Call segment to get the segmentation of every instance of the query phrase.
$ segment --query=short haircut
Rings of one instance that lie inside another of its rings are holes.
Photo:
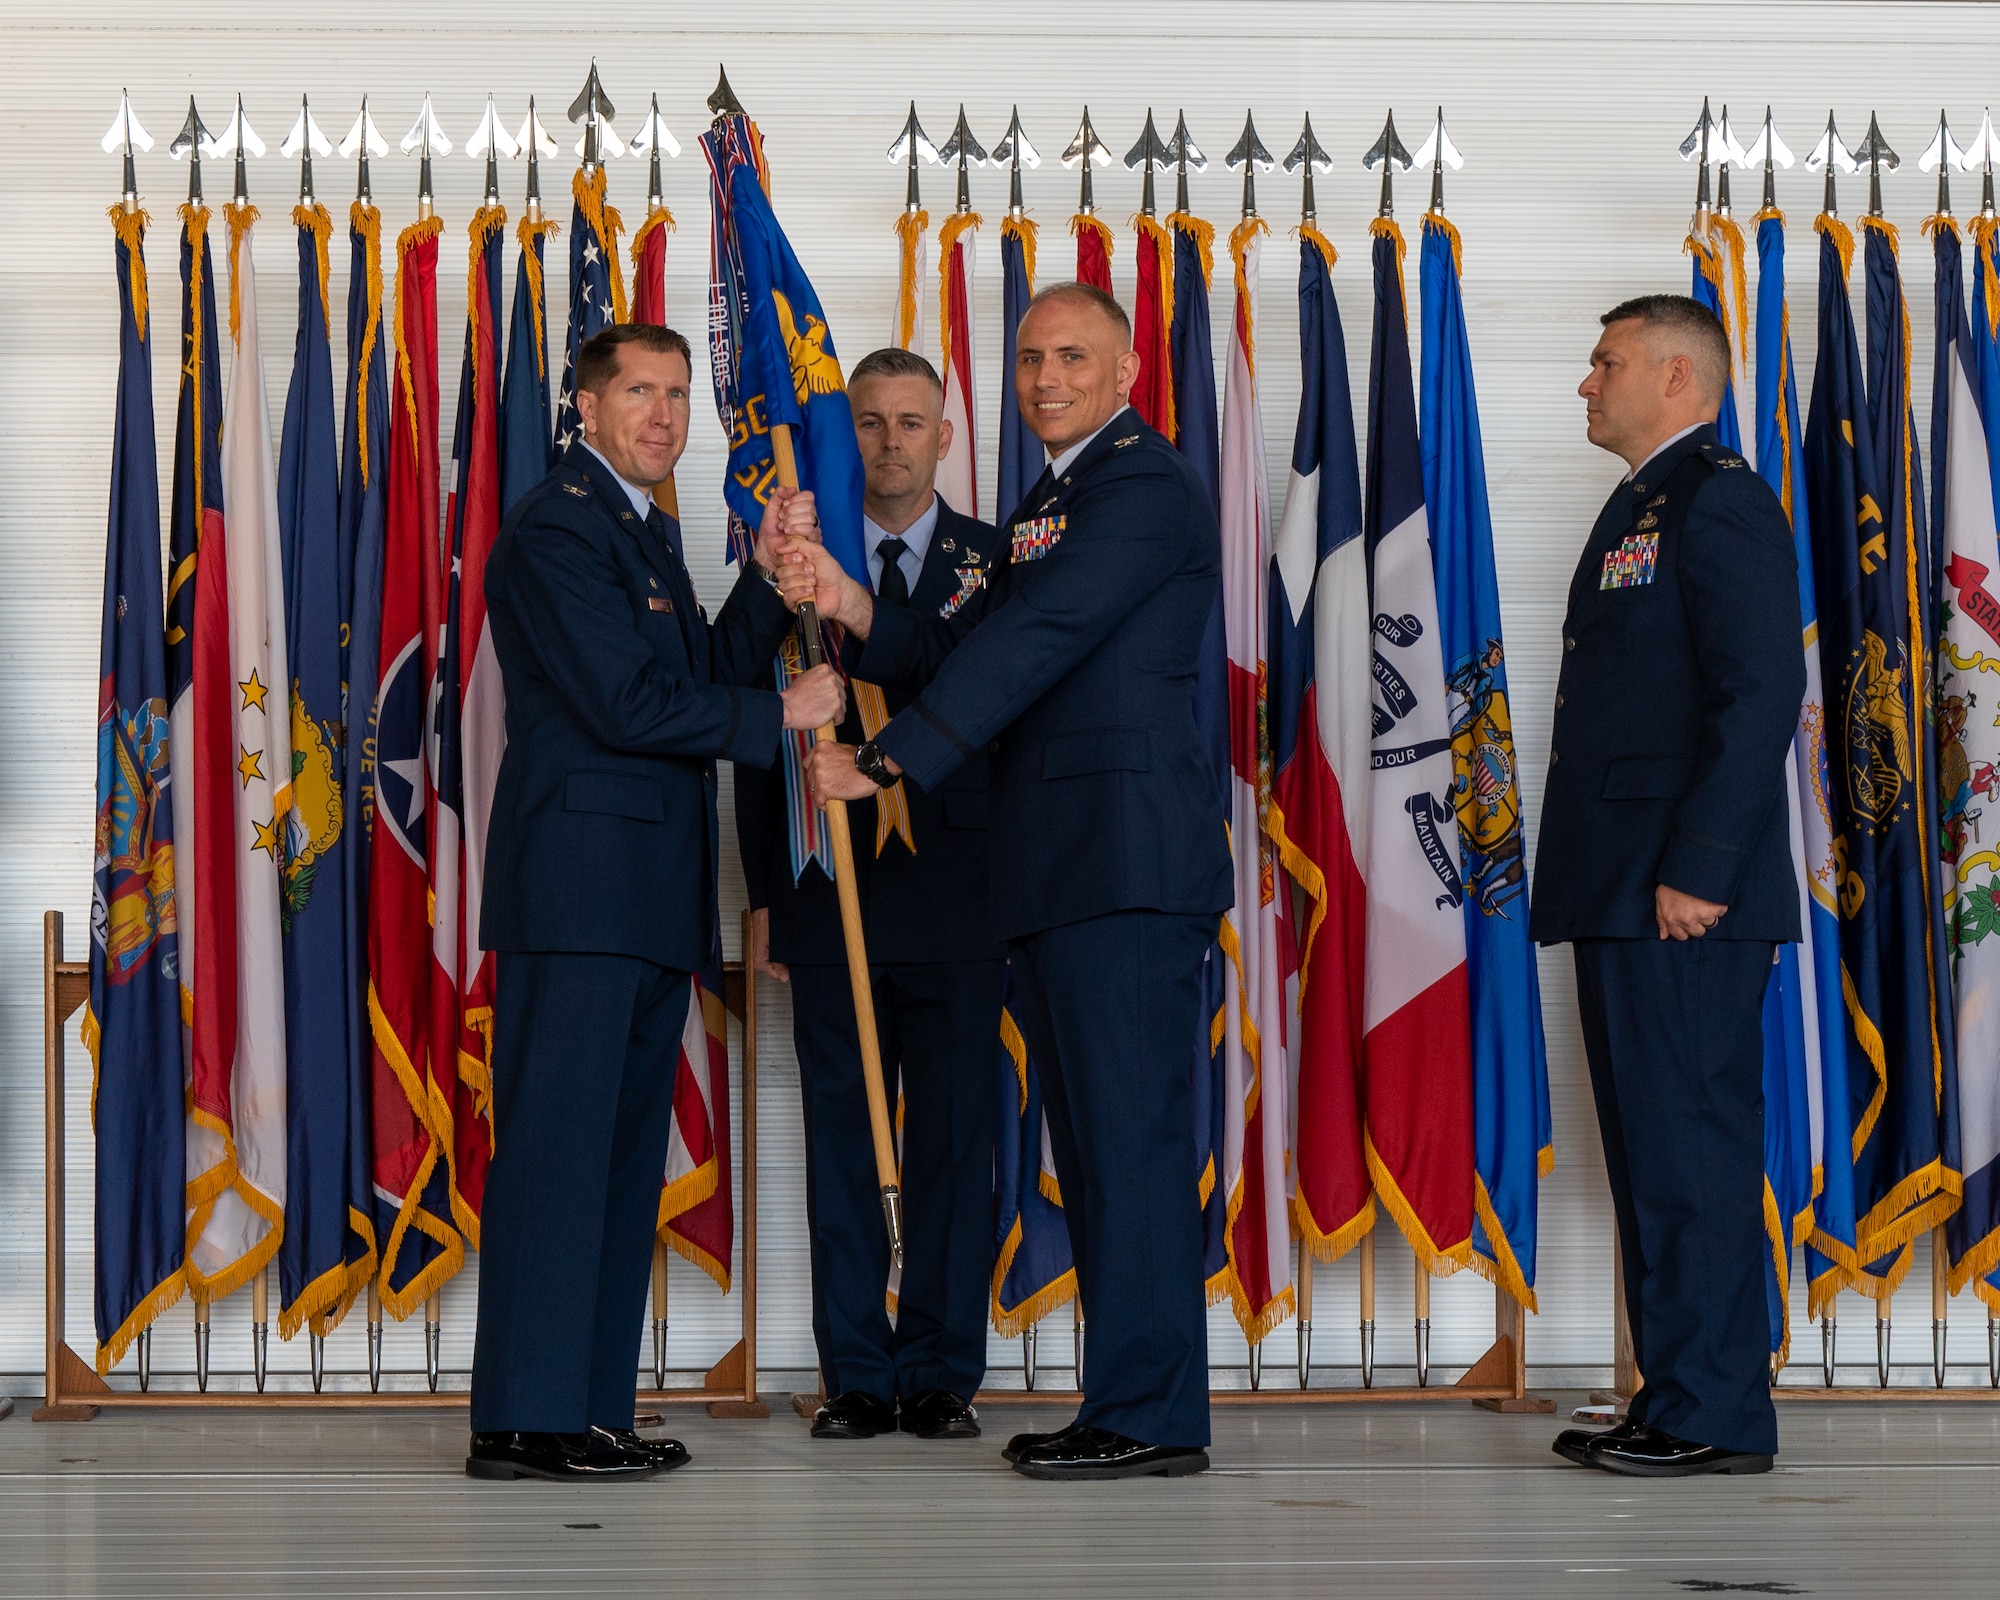
[[[626,323],[607,327],[583,342],[579,348],[574,376],[576,390],[600,395],[617,376],[622,359],[621,350],[630,345],[655,354],[677,353],[686,361],[691,377],[693,370],[691,348],[688,340],[676,330],[661,325]]]
[[[894,346],[874,350],[857,362],[848,380],[850,386],[865,378],[914,378],[924,380],[942,396],[943,388],[941,377],[931,363],[918,352]]]
[[[1030,311],[1046,302],[1060,300],[1076,301],[1099,311],[1115,324],[1128,345],[1131,338],[1131,322],[1125,310],[1113,295],[1093,285],[1078,281],[1060,281],[1046,286],[1034,295],[1029,306]]]
[[[1606,328],[1620,321],[1637,320],[1650,332],[1664,334],[1669,358],[1682,354],[1689,355],[1705,394],[1719,400],[1729,385],[1732,363],[1728,337],[1717,315],[1698,301],[1685,295],[1661,293],[1637,296],[1614,307],[1599,319]]]

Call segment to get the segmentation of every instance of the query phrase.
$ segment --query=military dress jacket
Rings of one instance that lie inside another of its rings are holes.
[[[1805,683],[1796,559],[1788,520],[1774,491],[1706,425],[1661,450],[1611,496],[1592,529],[1570,588],[1532,902],[1531,935],[1542,944],[1585,938],[1658,938],[1654,891],[1659,883],[1729,908],[1708,937],[1790,942],[1800,937],[1799,898],[1789,845],[1785,758],[1798,724]]]
[[[492,637],[504,682],[507,743],[496,786],[488,843],[480,941],[488,950],[622,954],[683,970],[700,970],[712,953],[718,839],[715,760],[768,765],[779,755],[783,708],[777,693],[752,687],[792,620],[772,585],[746,568],[713,625],[708,621],[677,551],[678,530],[664,517],[650,527],[610,471],[579,441],[508,516],[487,563],[485,583]]]
[[[934,790],[903,783],[914,853],[893,830],[878,848],[878,801],[871,799],[848,804],[866,946],[872,963],[915,964],[997,959],[1003,954],[991,936],[988,900],[988,754],[982,746]],[[770,912],[770,958],[783,963],[845,964],[846,956],[836,892],[826,873],[811,863],[795,881],[791,868],[788,800],[783,769],[740,766],[735,773],[735,812],[749,905]],[[937,617],[967,592],[983,586],[994,565],[1001,537],[991,525],[961,515],[939,501],[937,521],[908,604],[920,616]],[[850,694],[848,715],[837,732],[840,743],[857,746],[866,739],[856,695]],[[897,684],[883,688],[885,709],[893,717],[915,697],[909,686]],[[878,613],[891,605],[877,598]]]
[[[1217,798],[1219,779],[1196,722],[1194,700],[1203,634],[1220,589],[1220,540],[1216,518],[1200,482],[1179,452],[1128,408],[1114,417],[1060,477],[1046,472],[1004,527],[1006,545],[990,579],[951,601],[949,617],[879,607],[856,668],[863,679],[922,688],[879,736],[879,745],[919,787],[934,790],[990,743],[992,932],[1003,940],[1126,909],[1216,915],[1234,903],[1229,848]]]

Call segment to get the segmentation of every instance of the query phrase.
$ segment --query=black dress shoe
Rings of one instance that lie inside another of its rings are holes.
[[[1558,1435],[1552,1446],[1553,1452],[1579,1465],[1595,1465],[1589,1452],[1605,1440],[1623,1440],[1643,1431],[1643,1426],[1627,1417],[1607,1429],[1597,1430],[1582,1428],[1567,1429]]]
[[[465,1468],[468,1477],[507,1480],[529,1477],[558,1481],[604,1481],[651,1478],[664,1469],[643,1452],[624,1449],[609,1436],[591,1432],[576,1434],[512,1431],[473,1434]]]
[[[1066,1435],[1023,1449],[1013,1470],[1030,1477],[1048,1481],[1098,1481],[1139,1477],[1178,1477],[1203,1472],[1210,1466],[1206,1450],[1202,1448],[1149,1445],[1100,1428],[1078,1427]]]
[[[979,1437],[981,1433],[976,1410],[970,1403],[948,1390],[928,1389],[901,1403],[899,1424],[902,1430],[923,1439],[963,1439]]]
[[[1018,1462],[1027,1450],[1057,1440],[1066,1438],[1078,1430],[1080,1424],[1074,1421],[1061,1429],[1050,1432],[1022,1432],[1011,1437],[1002,1452],[1003,1458],[1011,1464]]]
[[[1771,1471],[1774,1460],[1773,1455],[1742,1452],[1680,1439],[1651,1428],[1641,1428],[1622,1440],[1603,1436],[1594,1441],[1589,1453],[1590,1464],[1624,1475],[1647,1477],[1678,1477],[1713,1474],[1752,1475]]]
[[[593,1424],[589,1432],[623,1450],[643,1454],[664,1472],[686,1465],[691,1458],[685,1446],[679,1441],[667,1438],[649,1439],[629,1429],[612,1429]]]
[[[896,1410],[893,1404],[861,1390],[850,1390],[827,1400],[818,1408],[811,1426],[811,1437],[818,1439],[870,1439],[883,1432],[893,1432],[896,1427]]]

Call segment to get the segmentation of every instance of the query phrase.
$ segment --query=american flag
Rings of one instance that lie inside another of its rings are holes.
[[[623,224],[617,212],[605,204],[605,169],[598,165],[587,179],[580,169],[573,180],[574,204],[570,241],[570,298],[564,367],[556,409],[555,440],[559,455],[582,433],[575,398],[575,368],[581,344],[608,326],[627,320],[623,282],[616,241]]]

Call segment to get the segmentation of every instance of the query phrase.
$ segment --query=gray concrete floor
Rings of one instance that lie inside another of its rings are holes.
[[[1452,1405],[1217,1408],[1213,1472],[1201,1478],[1088,1486],[1039,1485],[1008,1472],[995,1453],[1009,1431],[1067,1420],[1049,1406],[991,1406],[980,1442],[819,1444],[781,1403],[768,1421],[722,1421],[675,1411],[668,1428],[694,1451],[694,1465],[653,1483],[598,1488],[476,1483],[462,1477],[463,1414],[107,1413],[91,1423],[33,1424],[22,1409],[0,1424],[0,1596],[968,1596],[1671,1595],[1692,1593],[1992,1595],[2000,1591],[2000,1405],[1786,1405],[1779,1470],[1761,1478],[1644,1482],[1567,1466],[1547,1450],[1560,1418],[1498,1416]]]

